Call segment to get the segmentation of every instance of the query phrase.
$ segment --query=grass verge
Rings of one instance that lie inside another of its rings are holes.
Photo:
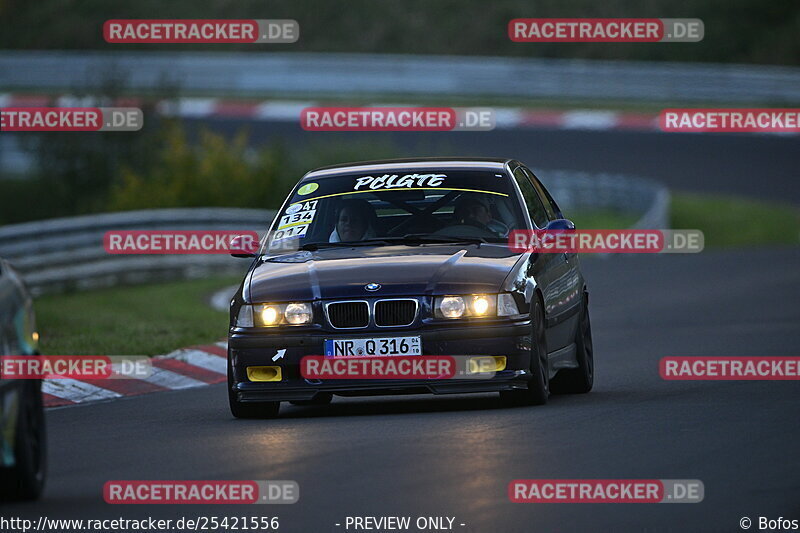
[[[227,314],[211,309],[206,299],[214,290],[238,283],[239,278],[218,278],[121,287],[60,295],[43,296],[35,301],[38,327],[42,333],[40,344],[42,353],[54,355],[155,355],[167,353],[181,347],[217,341],[227,335]]]
[[[700,229],[705,233],[705,247],[760,246],[758,245],[800,245],[800,209],[794,206],[784,205],[761,201],[755,201],[740,197],[689,193],[674,193],[672,197],[671,212],[671,225],[673,229]]]
[[[573,221],[577,228],[582,230],[595,229],[622,229],[630,227],[637,221],[637,216],[612,210],[593,210],[591,211],[576,211],[567,215],[568,218]]]
[[[800,245],[800,209],[794,206],[748,199],[743,197],[679,192],[674,192],[672,196],[671,208],[671,229],[700,229],[705,233],[705,247],[761,246],[766,245]],[[579,229],[618,229],[630,227],[636,220],[635,216],[611,210],[598,210],[596,211],[578,211],[567,214]]]

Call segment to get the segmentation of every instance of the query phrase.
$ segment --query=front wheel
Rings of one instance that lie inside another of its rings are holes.
[[[527,389],[523,390],[504,391],[500,393],[501,401],[505,404],[510,406],[533,405],[541,405],[546,404],[549,396],[549,368],[546,343],[544,314],[538,297],[534,302],[531,316],[533,325],[530,368],[532,376]]]
[[[234,380],[231,361],[229,354],[227,369],[227,379],[229,406],[232,414],[235,418],[246,419],[268,419],[277,417],[280,409],[280,402],[241,402],[236,398],[236,394],[233,388]]]

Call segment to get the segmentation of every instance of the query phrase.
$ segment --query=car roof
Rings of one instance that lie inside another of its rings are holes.
[[[347,163],[317,168],[305,174],[302,179],[314,179],[356,172],[375,172],[412,169],[416,167],[437,168],[456,168],[479,169],[502,171],[508,163],[514,161],[510,159],[497,158],[451,157],[431,157],[429,158],[411,158],[378,160]]]

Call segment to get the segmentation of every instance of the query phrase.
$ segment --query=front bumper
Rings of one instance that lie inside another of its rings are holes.
[[[240,402],[311,400],[320,393],[331,393],[342,396],[410,394],[450,394],[484,392],[524,389],[531,378],[530,369],[531,325],[527,319],[508,324],[453,325],[386,331],[361,331],[357,333],[322,331],[286,334],[232,331],[228,343],[233,376],[232,391]],[[506,356],[506,368],[487,379],[407,380],[312,380],[303,378],[300,373],[300,362],[303,356],[322,355],[324,339],[394,336],[421,335],[422,355],[452,356],[487,355]],[[248,366],[281,366],[282,380],[277,382],[250,382],[247,377]]]

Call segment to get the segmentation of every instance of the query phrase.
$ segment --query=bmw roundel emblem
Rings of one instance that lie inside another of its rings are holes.
[[[365,288],[368,291],[376,291],[380,289],[381,285],[373,282],[366,285]]]

